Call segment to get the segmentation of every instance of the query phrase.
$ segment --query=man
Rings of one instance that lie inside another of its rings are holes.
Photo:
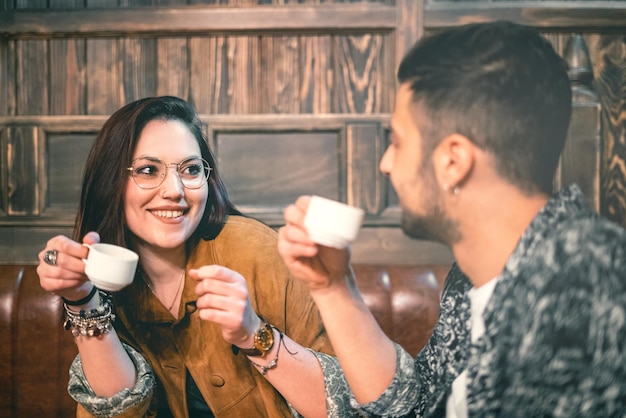
[[[329,406],[348,414],[341,372],[350,386],[353,411],[378,416],[446,416],[450,417],[623,416],[626,412],[626,231],[585,208],[584,197],[575,184],[552,195],[552,181],[565,140],[571,113],[571,92],[565,64],[536,30],[504,21],[456,27],[423,39],[405,56],[398,72],[400,85],[391,125],[391,142],[380,163],[381,172],[388,174],[402,206],[402,228],[410,237],[440,241],[450,246],[456,260],[447,278],[441,302],[440,317],[429,342],[415,360],[383,334],[359,294],[349,263],[349,251],[319,246],[310,241],[302,223],[309,197],[302,197],[285,210],[286,225],[280,230],[279,250],[293,274],[309,286],[333,344],[342,372],[331,357],[319,356],[325,370]]]

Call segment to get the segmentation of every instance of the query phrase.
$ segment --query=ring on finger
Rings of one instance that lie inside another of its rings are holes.
[[[57,261],[58,251],[53,249],[54,250],[49,250],[45,252],[43,256],[43,260],[46,264],[54,266],[57,265]]]

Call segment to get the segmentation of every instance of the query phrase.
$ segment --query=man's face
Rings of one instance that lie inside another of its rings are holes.
[[[392,184],[398,196],[402,214],[402,228],[405,234],[413,238],[437,241],[449,244],[455,232],[452,223],[447,217],[443,203],[443,199],[436,178],[431,155],[423,155],[422,138],[415,121],[416,112],[412,106],[412,92],[407,84],[403,84],[398,91],[395,110],[391,122],[391,142],[380,162],[380,171],[389,176]]]

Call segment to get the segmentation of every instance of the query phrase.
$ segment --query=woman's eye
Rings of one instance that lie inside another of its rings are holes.
[[[190,163],[181,167],[181,174],[192,176],[196,176],[200,175],[203,171],[204,169],[202,165],[203,164],[195,163]]]
[[[139,175],[146,176],[156,176],[160,173],[159,172],[158,168],[154,165],[145,165],[137,167],[134,171]]]

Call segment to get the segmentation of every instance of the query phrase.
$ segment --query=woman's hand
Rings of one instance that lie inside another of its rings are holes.
[[[198,298],[196,304],[201,319],[211,321],[221,325],[223,338],[227,342],[242,348],[251,348],[253,344],[252,337],[260,325],[260,319],[251,306],[246,279],[240,274],[223,266],[215,265],[210,265],[195,269],[188,270],[189,276],[197,280],[196,291]]]
[[[302,196],[284,210],[285,224],[279,231],[278,250],[285,263],[292,274],[306,285],[311,292],[321,291],[335,285],[344,286],[346,277],[352,276],[349,264],[350,256],[348,249],[340,250],[319,245],[311,241],[303,224],[307,208],[310,200],[310,196]]]
[[[41,287],[47,291],[58,295],[70,300],[78,300],[83,298],[88,295],[93,285],[88,280],[84,273],[85,269],[85,264],[82,260],[88,257],[88,248],[80,243],[76,242],[65,236],[59,235],[49,240],[44,248],[39,254],[39,263],[37,269]],[[92,244],[100,241],[99,235],[95,232],[90,232],[84,236],[83,242],[87,244]],[[46,252],[51,250],[56,250],[56,262],[52,265],[43,260]]]

